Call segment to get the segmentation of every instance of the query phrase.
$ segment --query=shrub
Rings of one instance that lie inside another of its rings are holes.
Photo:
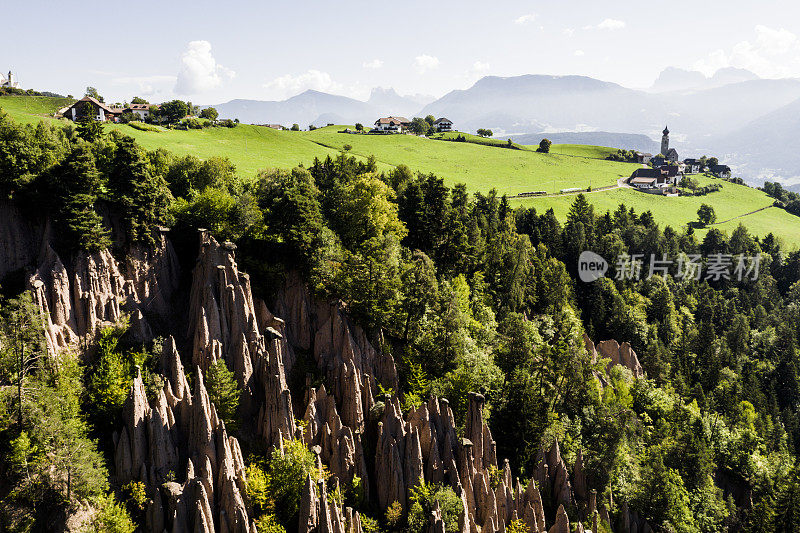
[[[284,444],[283,454],[278,450],[272,451],[267,487],[268,494],[274,499],[276,514],[282,523],[286,524],[296,522],[303,487],[308,476],[315,482],[323,480],[326,476],[325,472],[317,468],[314,454],[299,440],[291,440]]]
[[[234,432],[238,425],[236,417],[239,404],[240,393],[233,373],[228,369],[224,360],[220,359],[209,367],[205,375],[205,383],[210,400],[214,404],[218,414],[225,424],[229,432]]]
[[[250,506],[254,509],[255,514],[265,513],[274,508],[274,502],[270,499],[269,490],[269,476],[261,467],[255,464],[249,464],[246,469],[247,482],[246,491]]]
[[[360,516],[360,520],[363,532],[366,533],[381,533],[381,529],[377,520],[362,513]]]
[[[461,500],[450,487],[424,482],[412,489],[409,500],[408,533],[422,533],[427,530],[428,518],[434,507],[435,502],[439,503],[446,532],[458,531],[458,523],[463,509]]]
[[[548,139],[545,138],[540,141],[539,146],[537,149],[537,152],[544,153],[549,153],[552,142]]]
[[[146,488],[143,482],[139,481],[132,481],[123,487],[123,492],[127,494],[127,501],[131,507],[141,512],[145,510],[148,500]]]
[[[255,520],[256,529],[260,533],[286,533],[286,529],[279,523],[274,514],[265,514]]]
[[[98,498],[99,508],[90,525],[90,531],[100,533],[132,533],[136,530],[136,526],[125,508],[114,499],[113,495],[109,494]]]
[[[385,515],[386,522],[389,527],[394,530],[399,529],[400,524],[402,519],[403,511],[402,507],[399,501],[394,501],[387,509]]]
[[[136,120],[136,115],[130,111],[126,111],[120,115],[119,119],[118,119],[120,123],[126,124],[131,122],[132,121]]]
[[[160,129],[158,127],[138,121],[133,120],[133,121],[128,122],[128,125],[133,128],[141,131],[150,132],[160,132]]]

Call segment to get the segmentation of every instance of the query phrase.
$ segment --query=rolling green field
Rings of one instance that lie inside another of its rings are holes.
[[[555,193],[564,188],[579,187],[598,187],[615,184],[619,177],[630,175],[638,165],[556,154],[541,154],[529,149],[516,150],[467,142],[451,142],[428,139],[407,135],[351,135],[336,133],[344,126],[332,126],[309,132],[300,132],[302,136],[319,144],[339,151],[347,144],[352,147],[351,153],[365,157],[373,153],[379,162],[388,165],[405,164],[414,170],[434,173],[450,184],[465,183],[470,190],[487,191],[494,187],[500,195],[542,190]]]
[[[217,127],[198,130],[165,130],[157,133],[137,130],[127,125],[108,125],[107,128],[118,129],[135,138],[145,149],[152,150],[162,147],[178,155],[194,155],[202,159],[214,156],[228,157],[236,166],[240,174],[246,178],[254,176],[259,170],[272,167],[291,168],[301,163],[307,165],[313,162],[314,157],[336,156],[338,151],[321,146],[302,137],[296,132],[284,132],[265,127],[253,126],[242,124],[234,128]]]
[[[650,210],[657,222],[677,229],[697,219],[697,211],[703,203],[713,205],[718,223],[712,226],[729,233],[741,222],[754,234],[762,237],[771,232],[789,248],[800,248],[800,218],[774,207],[748,215],[741,216],[772,204],[774,200],[760,190],[708,177],[695,177],[701,186],[719,182],[723,186],[720,191],[701,196],[664,197],[651,195],[627,188],[587,193],[586,197],[594,206],[598,214],[615,210],[621,202],[638,213]],[[512,205],[534,206],[540,213],[552,207],[558,219],[564,221],[575,195],[512,200]],[[706,233],[707,229],[699,229],[695,231],[700,239]]]
[[[309,132],[292,132],[242,124],[232,129],[219,127],[199,130],[165,130],[158,132],[139,131],[127,125],[106,125],[106,129],[118,129],[133,137],[146,149],[164,148],[178,155],[191,154],[203,159],[213,156],[229,157],[244,179],[251,178],[260,169],[271,167],[288,168],[301,163],[309,165],[315,157],[337,156],[346,144],[351,146],[350,154],[362,159],[374,154],[380,170],[389,170],[400,163],[414,170],[434,173],[450,184],[465,183],[470,191],[486,191],[494,187],[501,195],[541,190],[553,193],[563,188],[613,185],[620,176],[629,176],[638,165],[603,160],[616,149],[607,147],[574,145],[552,145],[550,154],[538,154],[533,146],[514,145],[519,149],[504,148],[505,141],[466,134],[467,142],[453,142],[402,135],[352,135],[336,133],[345,126],[332,126]],[[629,189],[615,189],[588,193],[587,197],[598,213],[614,210],[621,202],[639,212],[650,210],[660,224],[680,227],[697,218],[696,211],[703,202],[715,207],[719,228],[730,232],[741,222],[759,237],[772,232],[790,248],[800,248],[800,219],[780,209],[771,207],[753,214],[746,214],[772,204],[772,198],[755,189],[705,177],[698,177],[701,186],[715,181],[723,184],[722,190],[702,197],[664,197],[649,195]],[[54,111],[69,104],[71,100],[43,97],[0,96],[0,107],[21,123],[33,123],[43,120],[61,124],[68,121],[51,118]],[[540,212],[552,207],[560,220],[564,220],[575,195],[566,195],[513,200],[514,205],[535,206]],[[444,136],[456,137],[460,133],[449,133]],[[708,230],[697,230],[700,237]]]
[[[62,121],[51,117],[57,110],[67,106],[74,102],[74,99],[30,96],[0,96],[0,108],[7,112],[18,122],[28,124],[37,123],[43,119],[54,123],[61,123]]]
[[[598,159],[604,159],[611,154],[616,152],[616,148],[602,147],[604,146],[582,145],[558,144],[553,144],[550,149],[550,153],[580,157],[584,157]]]

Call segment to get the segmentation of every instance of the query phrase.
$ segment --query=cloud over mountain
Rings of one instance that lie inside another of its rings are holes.
[[[204,40],[190,41],[181,56],[181,65],[177,77],[175,88],[175,93],[184,95],[201,93],[220,87],[225,80],[235,77],[235,72],[217,63],[211,52],[212,48],[210,42]]]

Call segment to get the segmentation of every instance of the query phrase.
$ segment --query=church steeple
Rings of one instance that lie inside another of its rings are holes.
[[[667,157],[669,149],[669,132],[668,127],[665,126],[663,133],[661,144],[661,154]]]
[[[663,135],[669,135],[670,131],[669,133],[668,126],[665,126],[665,128],[663,132],[662,131]]]

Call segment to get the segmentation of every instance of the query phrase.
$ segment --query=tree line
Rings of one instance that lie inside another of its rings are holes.
[[[48,215],[65,237],[60,245],[66,255],[151,241],[154,226],[169,225],[178,250],[188,250],[197,227],[207,227],[217,238],[236,242],[241,269],[250,273],[254,292],[268,299],[288,270],[298,270],[319,297],[343,299],[353,319],[372,334],[382,331],[400,372],[403,408],[407,410],[434,394],[449,398],[458,424],[464,425],[469,391],[483,391],[499,458],[509,458],[517,476],[531,478],[538,448],[557,439],[569,465],[581,450],[590,484],[605,501],[625,502],[657,528],[685,531],[784,531],[800,518],[797,454],[800,449],[800,252],[786,250],[771,234],[758,238],[741,225],[729,234],[711,227],[700,240],[692,228],[659,227],[649,211],[637,212],[623,205],[601,214],[580,194],[562,222],[549,210],[514,205],[494,191],[473,192],[431,174],[418,174],[403,166],[380,173],[373,157],[361,161],[344,153],[289,170],[266,170],[245,181],[227,159],[178,157],[163,150],[146,151],[125,135],[45,125],[21,126],[0,115],[0,194],[21,206]],[[153,391],[159,386],[153,363],[158,346],[128,346],[120,329],[109,329],[93,341],[97,355],[88,359],[48,359],[42,350],[41,326],[7,326],[36,319],[28,296],[7,293],[2,312],[22,318],[3,321],[0,420],[5,480],[16,489],[2,501],[33,525],[44,501],[65,505],[90,497],[102,503],[108,521],[140,520],[135,487],[113,487],[105,469],[111,428],[120,425],[121,400],[137,366]],[[290,472],[314,473],[303,450],[297,449],[285,461],[252,449],[249,504],[260,509],[265,526],[292,529],[291,504],[297,498]],[[639,279],[618,276],[617,257],[642,255],[641,271],[648,273],[657,257],[761,256],[760,273],[755,279],[677,277],[676,267]],[[596,341],[608,339],[631,342],[647,375],[643,380],[588,357],[582,334]],[[417,530],[418,515],[380,514],[355,493],[346,496],[375,531]],[[222,363],[209,387],[229,428],[236,432],[235,383]],[[589,249],[610,260],[607,276],[591,284],[578,281],[578,257]],[[419,513],[451,497],[434,486],[421,488],[416,498]],[[752,506],[730,498],[738,490],[752,495]],[[54,442],[65,449],[52,457],[42,451]],[[108,218],[118,219],[123,237],[111,232]]]

